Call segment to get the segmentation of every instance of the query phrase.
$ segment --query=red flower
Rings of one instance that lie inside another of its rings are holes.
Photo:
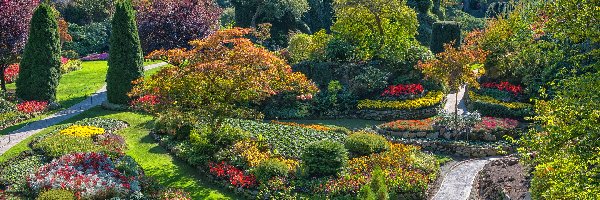
[[[210,162],[209,165],[209,171],[213,174],[220,178],[227,178],[231,184],[237,187],[246,188],[250,188],[256,186],[256,178],[252,175],[245,175],[243,171],[234,167],[234,166],[228,164],[224,162],[218,164]]]
[[[521,93],[522,93],[523,89],[520,85],[514,85],[508,82],[504,81],[505,82],[496,83],[492,82],[486,83],[481,84],[482,87],[487,88],[491,88],[509,92],[515,95],[515,96]]]
[[[13,65],[9,65],[6,69],[5,67],[4,74],[4,79],[6,83],[11,83],[15,81],[16,81],[17,78],[19,73],[19,64],[11,64]]]
[[[391,96],[393,97],[405,95],[414,95],[423,93],[424,89],[422,85],[420,84],[410,84],[402,85],[404,84],[400,84],[398,85],[392,85],[387,87],[381,95],[382,97],[387,96]]]
[[[48,106],[48,102],[40,101],[26,101],[19,104],[17,104],[17,110],[24,113],[31,114],[38,113],[43,111],[46,110],[47,106]]]

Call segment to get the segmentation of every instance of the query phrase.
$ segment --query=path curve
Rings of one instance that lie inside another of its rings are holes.
[[[77,115],[85,111],[94,107],[102,104],[107,98],[106,89],[106,85],[105,85],[95,93],[83,101],[66,109],[51,115],[41,120],[30,123],[25,126],[6,135],[0,136],[0,155],[2,155],[11,148],[27,138],[35,134],[40,132],[44,129],[59,123]],[[160,63],[144,66],[145,71],[153,69],[167,65],[164,61]]]
[[[432,199],[433,200],[466,200],[469,198],[473,185],[476,176],[483,168],[489,161],[497,159],[497,158],[492,157],[490,158],[486,158],[470,160],[463,161],[453,167],[444,178],[439,189]]]

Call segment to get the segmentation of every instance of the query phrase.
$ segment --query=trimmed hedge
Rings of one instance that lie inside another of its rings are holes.
[[[522,119],[529,116],[533,116],[533,105],[519,102],[503,102],[492,97],[480,95],[475,93],[476,92],[469,91],[469,108],[480,112],[484,116],[502,117]]]
[[[440,21],[434,23],[432,27],[431,48],[432,52],[437,54],[444,51],[444,44],[449,43],[454,41],[454,46],[456,47],[460,46],[461,42],[461,26],[458,22],[452,21]]]
[[[28,41],[24,51],[20,65],[20,72],[16,84],[17,88],[16,93],[18,97],[24,100],[52,101],[56,100],[56,91],[61,75],[61,49],[57,19],[51,6],[44,3],[37,8],[32,17]]]
[[[389,150],[389,144],[385,138],[379,135],[365,132],[361,132],[350,135],[345,142],[345,148],[355,156],[362,156],[369,155],[373,153],[378,153],[383,152]]]
[[[143,77],[144,72],[143,67],[143,54],[138,33],[135,17],[135,12],[129,0],[120,1],[116,4],[115,13],[112,22],[112,34],[110,38],[109,67],[106,80],[107,84],[107,94],[108,102],[115,104],[129,104],[130,98],[126,95],[133,89],[132,81]]]
[[[302,158],[307,175],[320,177],[336,175],[337,173],[342,171],[347,164],[348,160],[348,153],[343,144],[341,143],[329,140],[323,140],[313,143],[309,144],[303,151]]]

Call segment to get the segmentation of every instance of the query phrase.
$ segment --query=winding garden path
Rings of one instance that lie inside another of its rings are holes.
[[[459,93],[452,93],[447,95],[446,99],[446,103],[444,107],[444,111],[445,110],[449,113],[454,113],[455,109],[455,102],[459,101],[458,102],[458,114],[463,114],[467,110],[465,101],[464,97],[466,92],[466,86],[462,86],[458,92]],[[457,94],[458,96],[458,101],[456,98]]]
[[[449,172],[445,175],[440,187],[432,199],[433,200],[467,200],[469,197],[473,187],[474,179],[487,163],[496,158],[480,158],[482,159],[477,159],[462,161],[451,168]],[[449,113],[455,113],[455,104],[458,100],[458,114],[463,114],[467,110],[464,97],[467,88],[463,85],[457,93],[452,93],[447,95],[447,100],[444,109]],[[457,94],[458,98],[456,99]]]
[[[99,105],[107,99],[106,86],[105,86],[89,97],[83,101],[66,109],[51,115],[41,120],[30,123],[23,127],[7,135],[0,136],[0,155],[4,154],[7,151],[15,145],[34,134],[38,133],[48,127],[57,124],[61,122],[77,115],[87,110]],[[155,64],[149,65],[144,67],[145,71],[157,68],[168,64],[163,62],[162,62]]]

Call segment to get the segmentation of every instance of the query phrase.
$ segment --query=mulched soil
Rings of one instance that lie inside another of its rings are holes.
[[[519,162],[519,159],[513,156],[508,156],[495,160],[494,160],[487,164],[484,168],[477,176],[475,180],[474,187],[471,193],[471,199],[481,199],[488,200],[507,199],[516,200],[531,199],[528,191],[531,179],[530,174],[531,168],[525,166]]]

